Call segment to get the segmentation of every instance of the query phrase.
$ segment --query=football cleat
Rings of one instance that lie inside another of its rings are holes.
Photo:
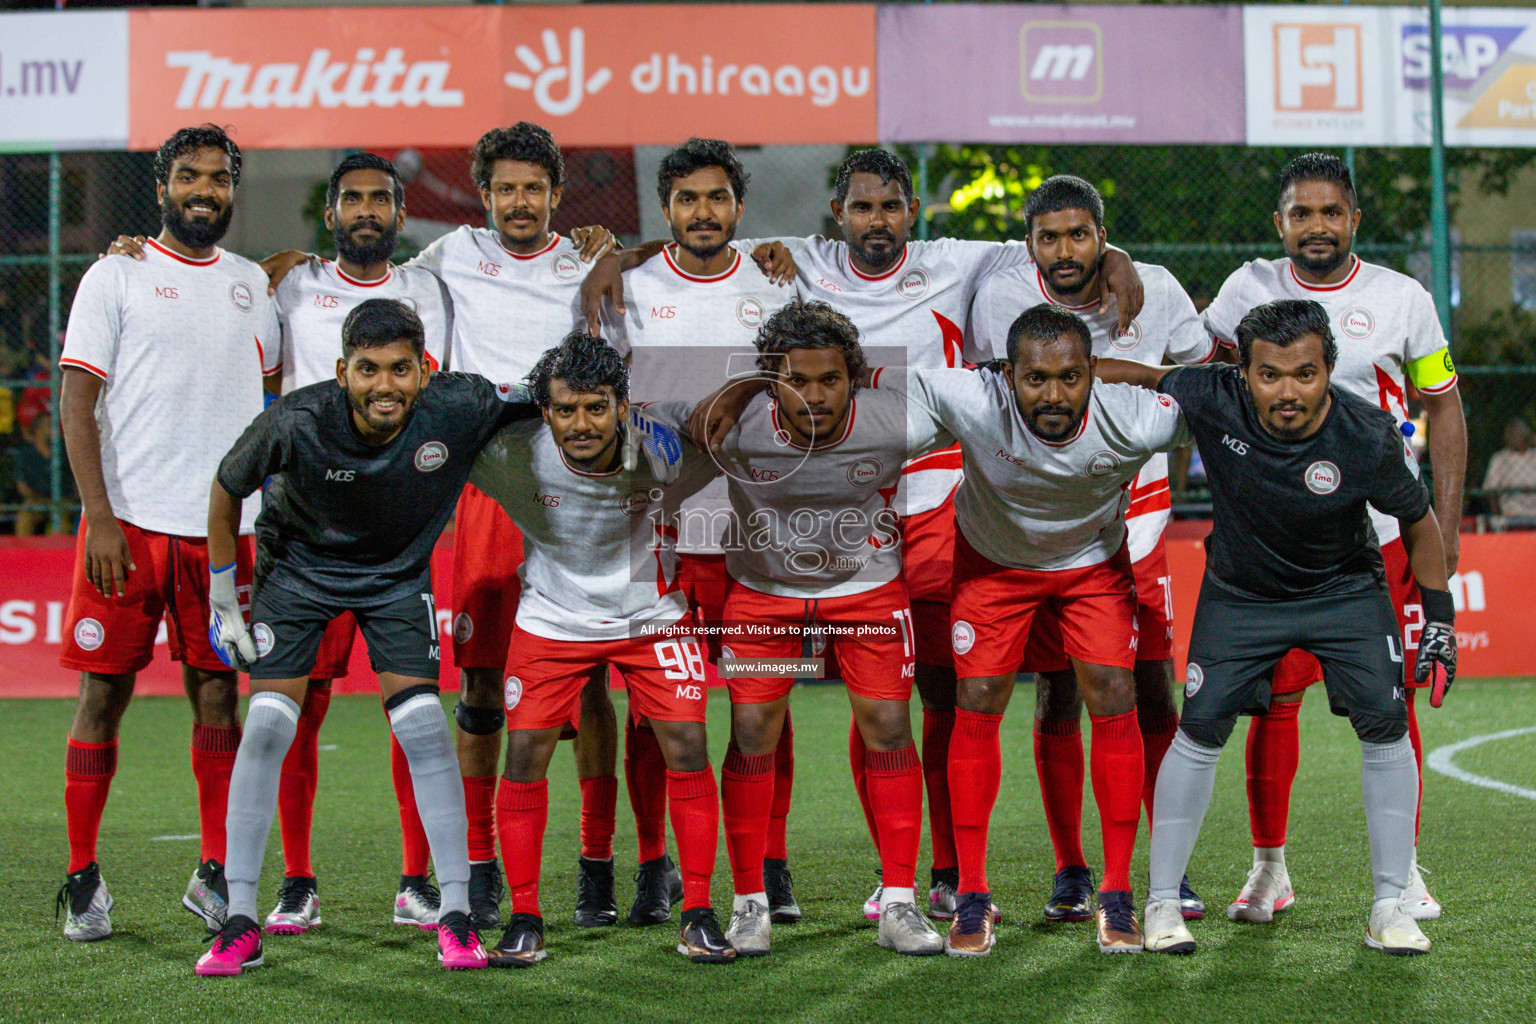
[[[1373,903],[1365,939],[1366,945],[1391,955],[1420,955],[1430,951],[1431,944],[1409,912],[1404,899],[1399,897],[1378,899]]]
[[[904,955],[937,955],[945,950],[945,940],[928,922],[912,903],[888,903],[882,910],[878,931],[877,944],[882,947],[892,949]]]
[[[668,854],[664,854],[662,859],[664,870],[664,879],[671,904],[678,905],[684,901],[684,891],[680,869]]]
[[[490,861],[471,863],[469,887],[470,922],[475,929],[490,929],[500,925],[500,904],[507,891],[499,861],[493,857]]]
[[[787,865],[787,860],[779,859],[765,859],[763,863],[765,887],[768,896],[770,920],[774,923],[797,923],[802,917],[802,912],[796,901],[792,886],[792,877]]]
[[[1442,910],[1441,906],[1429,893],[1422,876],[1422,869],[1418,866],[1416,852],[1411,863],[1408,883],[1403,892],[1402,899],[1408,914],[1416,921],[1436,920],[1441,916]]]
[[[1199,920],[1204,918],[1206,910],[1203,900],[1193,888],[1186,873],[1181,880],[1179,901],[1182,917],[1186,920]]]
[[[668,878],[669,858],[665,856],[640,863],[635,874],[636,895],[627,916],[628,923],[635,926],[645,926],[663,923],[669,919],[672,900]]]
[[[1256,861],[1238,897],[1227,909],[1229,920],[1264,924],[1272,920],[1274,913],[1287,909],[1294,903],[1295,897],[1285,863],[1281,861]]]
[[[195,973],[200,976],[237,976],[245,969],[260,966],[264,963],[260,930],[255,921],[243,915],[235,915],[210,937],[213,946],[196,961]]]
[[[1196,952],[1196,941],[1186,925],[1181,899],[1177,900],[1149,898],[1145,911],[1145,926],[1143,936],[1143,946],[1146,951],[1169,954],[1190,954]]]
[[[1098,907],[1096,913],[1097,941],[1099,951],[1106,954],[1139,953],[1143,948],[1143,935],[1138,923],[1131,892],[1126,891],[1100,891],[1097,895]]]
[[[544,944],[544,927],[542,918],[536,915],[524,913],[514,913],[497,945],[488,952],[490,966],[518,968],[528,967],[546,959],[547,955]]]
[[[937,920],[952,920],[958,899],[958,867],[947,869],[933,869],[929,896],[929,916]]]
[[[441,898],[439,890],[426,875],[410,876],[402,875],[393,908],[393,924],[413,925],[425,931],[437,929]]]
[[[733,912],[725,932],[725,938],[740,956],[764,956],[770,952],[771,919],[769,909],[753,898],[744,902],[741,908]]]
[[[1057,922],[1068,921],[1086,921],[1092,917],[1095,882],[1091,870],[1084,866],[1070,866],[1056,872],[1053,890],[1044,908],[1044,916],[1047,921]]]
[[[963,957],[979,957],[989,955],[995,943],[994,923],[990,893],[961,893],[958,899],[953,919],[944,942],[944,951],[948,956]]]
[[[81,870],[67,875],[56,897],[56,921],[60,910],[65,911],[64,937],[72,941],[88,942],[107,938],[113,933],[110,915],[114,902],[100,876],[99,865],[94,861]]]
[[[619,919],[614,893],[614,865],[612,859],[600,860],[578,857],[577,899],[573,922],[579,927],[603,927],[615,925]]]
[[[191,876],[182,901],[183,906],[190,912],[201,918],[210,934],[218,932],[223,928],[228,912],[228,893],[223,866],[219,861],[211,859],[201,863]]]
[[[684,911],[677,952],[695,963],[730,963],[736,959],[738,953],[725,937],[712,909],[708,906]]]
[[[279,892],[277,905],[265,919],[264,930],[266,934],[291,935],[301,934],[322,923],[318,905],[317,880],[313,877],[285,876]]]
[[[878,921],[880,917],[880,911],[883,894],[883,883],[880,883],[864,903],[863,912],[865,919],[873,921]]]
[[[452,911],[441,915],[438,928],[439,946],[438,958],[444,968],[451,970],[478,969],[490,966],[488,956],[467,914],[461,911]]]

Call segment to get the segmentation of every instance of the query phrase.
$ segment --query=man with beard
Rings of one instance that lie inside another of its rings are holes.
[[[1102,260],[1105,250],[1104,203],[1096,187],[1081,178],[1062,174],[1047,179],[1027,197],[1024,212],[1027,240],[1036,265],[992,274],[981,283],[972,308],[969,329],[981,349],[1005,358],[1008,329],[1021,310],[1051,302],[1079,315],[1090,327],[1095,355],[1158,365],[1168,360],[1185,365],[1206,362],[1226,352],[1207,334],[1191,301],[1172,274],[1159,265],[1134,263],[1145,287],[1145,305],[1124,331],[1117,327],[1117,302],[1100,312],[1103,289]],[[1084,751],[1080,723],[1082,704],[1053,613],[1038,614],[1021,669],[1037,673],[1034,749],[1046,818],[1056,856],[1056,880],[1044,912],[1048,921],[1083,921],[1092,915],[1093,878],[1081,845]],[[1150,821],[1157,770],[1179,723],[1172,690],[1174,676],[1171,583],[1163,534],[1170,515],[1167,457],[1160,453],[1150,459],[1132,483],[1127,514],[1128,548],[1135,572],[1139,639],[1135,669],[1137,714],[1145,765],[1143,799]],[[1183,911],[1191,918],[1203,916],[1204,904],[1186,882]]]
[[[193,716],[191,758],[198,789],[201,860],[182,901],[212,931],[222,926],[228,909],[224,876],[226,800],[239,737],[236,676],[211,649],[205,627],[208,616],[207,489],[224,452],[263,408],[263,376],[279,372],[279,331],[261,267],[217,246],[230,224],[241,170],[241,151],[217,125],[178,130],[156,151],[155,174],[163,231],[148,243],[144,261],[102,260],[87,270],[74,297],[61,360],[63,437],[85,513],[78,540],[60,664],[81,673],[79,699],[67,742],[65,803],[70,852],[66,880],[59,894],[66,938],[84,942],[110,936],[112,902],[97,867],[96,839],[117,760],[119,724],[132,695],[137,672],[149,664],[161,617],[167,621],[171,657],[179,661]],[[230,529],[240,535],[226,554],[241,593],[249,593],[255,502]]]
[[[1456,570],[1466,456],[1466,430],[1455,368],[1430,296],[1413,278],[1359,258],[1351,250],[1362,216],[1348,167],[1333,155],[1314,153],[1293,158],[1281,171],[1275,225],[1287,257],[1250,261],[1230,276],[1204,315],[1207,330],[1224,345],[1233,346],[1238,323],[1256,306],[1277,299],[1312,299],[1325,307],[1338,341],[1338,362],[1331,376],[1334,385],[1390,412],[1408,435],[1408,382],[1414,386],[1427,414],[1435,506],[1450,574]],[[1246,752],[1254,864],[1240,894],[1227,910],[1232,920],[1266,922],[1295,899],[1284,854],[1291,787],[1299,764],[1298,712],[1305,689],[1323,677],[1317,659],[1299,650],[1276,666],[1269,711],[1252,719]],[[1416,650],[1425,615],[1397,520],[1372,509],[1372,523],[1385,560],[1388,580],[1405,650]],[[1414,855],[1405,901],[1417,921],[1438,918],[1441,908],[1427,890]],[[1422,777],[1422,746],[1416,713],[1410,656],[1405,662],[1408,733]]]

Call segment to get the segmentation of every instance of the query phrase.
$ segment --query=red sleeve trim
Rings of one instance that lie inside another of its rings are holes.
[[[885,368],[886,367],[882,366],[876,368],[872,373],[870,385],[872,389],[878,389],[880,376]]]
[[[1233,349],[1237,348],[1236,343],[1221,337],[1217,336],[1216,340],[1219,345],[1226,348]]]
[[[1442,394],[1456,387],[1459,379],[1459,375],[1455,375],[1439,385],[1429,388],[1417,388],[1421,394],[1428,394],[1435,395]]]
[[[59,362],[61,367],[71,367],[84,370],[91,373],[104,381],[108,379],[107,372],[95,366],[84,361],[70,358],[61,358]]]
[[[1210,351],[1201,359],[1190,365],[1201,365],[1211,362],[1221,347],[1222,342],[1213,336]]]

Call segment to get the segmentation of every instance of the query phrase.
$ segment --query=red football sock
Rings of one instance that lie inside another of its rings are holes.
[[[1081,829],[1085,772],[1082,736],[1079,720],[1042,720],[1037,718],[1034,724],[1033,737],[1034,753],[1045,816],[1055,856],[1057,872],[1072,866],[1086,866],[1086,857],[1082,846]]]
[[[495,797],[495,819],[500,841],[507,885],[511,897],[513,913],[526,913],[540,916],[538,885],[541,865],[543,841],[548,819],[548,779],[532,783],[521,783],[503,778]]]
[[[1099,891],[1131,890],[1129,871],[1140,817],[1144,769],[1143,742],[1134,711],[1112,716],[1090,716],[1091,730],[1090,769],[1096,803],[1100,813],[1104,861],[1104,874]]]
[[[70,874],[81,870],[96,860],[96,849],[101,819],[117,764],[118,741],[114,739],[103,743],[82,743],[70,737],[67,741],[65,799],[67,832],[70,852],[67,870]]]
[[[712,769],[707,768],[693,772],[666,771],[666,784],[672,825],[678,848],[678,865],[683,881],[684,894],[683,911],[711,906],[710,884],[716,860],[721,806],[719,792]],[[758,856],[759,884],[757,891],[761,891],[761,856]]]
[[[1414,754],[1419,776],[1419,798],[1416,806],[1415,827],[1415,844],[1417,846],[1422,812],[1423,776],[1423,753],[1421,736],[1414,698],[1417,691],[1413,688],[1406,688],[1408,734]]]
[[[424,876],[428,873],[430,848],[415,800],[414,788],[407,758],[392,730],[390,734],[390,757],[393,786],[397,801],[401,827],[402,849],[402,876]]]
[[[877,820],[872,810],[867,787],[865,754],[866,749],[862,735],[855,720],[851,718],[849,737],[849,760],[856,792],[872,840],[877,849],[880,845]]]
[[[330,704],[331,688],[310,686],[307,690],[293,741],[282,764],[278,800],[278,815],[284,861],[284,875],[291,877],[314,877],[310,854],[312,817],[318,778],[318,734]]]
[[[955,843],[960,874],[959,892],[990,892],[986,876],[987,836],[990,816],[1000,790],[1001,770],[1000,728],[1002,716],[957,709],[950,746],[949,779]]]
[[[895,751],[866,751],[866,777],[870,801],[879,824],[882,885],[898,888],[912,888],[914,884],[922,821],[923,769],[914,744]]]
[[[626,720],[624,765],[626,786],[636,821],[638,860],[643,863],[665,856],[666,799],[665,762],[658,740],[652,730],[640,728],[632,714]]]
[[[495,858],[497,832],[495,821],[495,809],[498,804],[496,776],[474,777],[465,776],[462,780],[465,793],[468,828],[468,857],[471,862],[485,862]]]
[[[768,827],[765,855],[768,859],[787,860],[787,818],[791,804],[795,766],[792,721],[787,708],[784,723],[775,753],[775,767],[774,792]]]
[[[925,708],[923,712],[922,765],[928,800],[928,813],[932,851],[932,867],[935,871],[952,869],[957,865],[948,779],[948,767],[950,744],[955,718],[954,711],[931,711]]]
[[[1267,713],[1252,717],[1246,744],[1247,783],[1252,841],[1254,847],[1278,847],[1285,845],[1291,791],[1299,766],[1299,730],[1297,718],[1302,702],[1272,703]]]
[[[194,723],[191,744],[191,763],[198,790],[201,845],[200,859],[224,862],[226,855],[226,834],[225,827],[229,786],[241,737],[241,730],[238,725],[226,728],[206,726]]]
[[[733,875],[734,892],[741,895],[765,891],[763,862],[767,827],[774,789],[775,752],[749,756],[730,746],[723,764],[720,787],[728,855]],[[674,832],[682,839],[674,819]]]
[[[1152,721],[1142,720],[1138,714],[1143,743],[1144,773],[1142,799],[1150,829],[1153,818],[1153,805],[1156,782],[1161,763],[1177,731],[1180,718],[1175,713]]]
[[[581,795],[580,830],[581,856],[592,860],[607,860],[613,857],[612,842],[615,830],[617,782],[616,776],[609,775],[578,779]]]

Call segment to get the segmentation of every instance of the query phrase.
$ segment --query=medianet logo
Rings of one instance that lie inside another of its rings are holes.
[[[167,52],[166,67],[186,69],[175,103],[176,109],[295,109],[324,108],[463,107],[464,91],[447,87],[451,64],[444,60],[406,62],[404,47],[390,47],[380,60],[372,47],[358,48],[352,61],[332,61],[330,49],[313,48],[306,64],[275,62],[256,65],[236,62],[205,50]]]

